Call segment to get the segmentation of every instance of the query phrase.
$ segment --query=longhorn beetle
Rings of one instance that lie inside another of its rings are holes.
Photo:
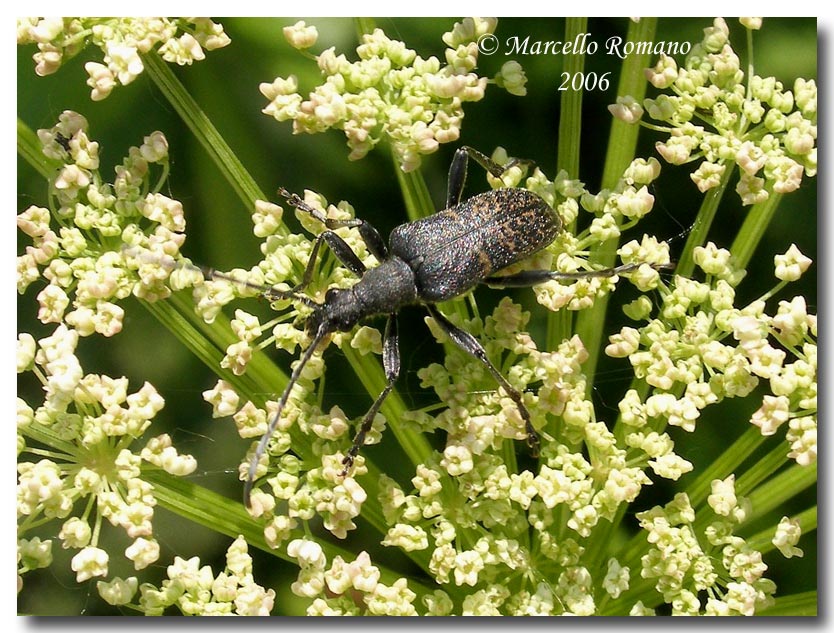
[[[530,287],[549,280],[612,276],[636,270],[640,264],[629,264],[607,269],[569,273],[546,270],[531,270],[503,276],[494,274],[548,246],[563,229],[561,218],[540,196],[523,189],[505,188],[488,191],[460,201],[470,158],[498,178],[511,166],[531,162],[514,159],[503,167],[469,146],[456,150],[449,172],[446,208],[431,216],[395,227],[386,246],[376,229],[363,219],[335,220],[306,204],[298,195],[281,188],[279,192],[291,206],[314,217],[326,227],[315,240],[301,283],[288,291],[270,290],[271,297],[296,299],[313,309],[304,326],[311,341],[299,360],[281,396],[276,411],[251,460],[243,497],[248,506],[258,464],[281,417],[291,391],[321,341],[331,333],[351,330],[360,320],[381,314],[387,317],[383,338],[383,363],[386,385],[363,418],[352,445],[343,460],[342,476],[347,476],[381,406],[401,372],[396,315],[402,307],[422,303],[440,328],[454,343],[481,362],[516,405],[524,422],[531,453],[537,457],[540,441],[521,395],[489,360],[482,345],[472,335],[451,323],[434,304],[463,295],[481,283],[496,287]],[[300,293],[311,281],[321,244],[326,243],[340,262],[361,279],[349,289],[330,288],[321,304]],[[370,251],[380,264],[368,270],[349,246],[334,230],[343,227],[355,227]]]

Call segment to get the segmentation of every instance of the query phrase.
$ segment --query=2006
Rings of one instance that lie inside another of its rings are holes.
[[[610,70],[599,75],[595,72],[591,72],[587,73],[581,72],[572,73],[566,72],[561,73],[563,80],[558,90],[563,91],[572,90],[576,91],[585,90],[593,90],[598,89],[602,91],[608,90]]]

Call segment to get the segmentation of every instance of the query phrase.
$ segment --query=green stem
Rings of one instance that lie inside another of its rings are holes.
[[[640,126],[627,124],[617,119],[613,119],[607,149],[602,184],[602,189],[613,189],[634,157]],[[584,367],[587,375],[594,376],[600,353],[609,296],[596,297],[595,303],[591,308],[581,311],[577,317],[576,332],[580,337],[589,355]],[[622,96],[629,95],[639,102],[645,97],[647,83],[642,70],[649,65],[650,58],[649,54],[627,56],[623,63],[617,94]],[[653,41],[657,21],[654,17],[630,23],[627,41]],[[616,256],[617,240],[611,240],[601,245],[592,254],[592,260],[602,267],[613,267]],[[594,384],[594,380],[588,380],[589,396]]]
[[[571,178],[579,178],[579,168],[583,91],[579,90],[567,90],[562,93],[561,100],[557,153],[557,173],[564,169]],[[555,312],[548,312],[545,349],[552,350],[572,334],[573,314],[565,309]],[[587,17],[566,18],[565,41],[573,41],[579,35],[587,31]],[[572,74],[582,73],[584,69],[584,53],[574,52],[563,57],[563,71]],[[564,227],[565,231],[576,232],[576,222]]]
[[[361,44],[363,35],[372,33],[376,27],[376,23],[374,19],[369,17],[357,17],[353,19],[357,34],[357,39]]]
[[[699,474],[693,483],[686,486],[686,492],[693,507],[704,503],[711,489],[711,481],[718,479],[723,479],[736,470],[766,439],[757,427],[751,426],[739,437],[718,457],[710,462],[708,466],[698,470]]]
[[[706,241],[708,233],[734,170],[734,164],[725,162],[725,169],[718,186],[708,191],[704,197],[697,215],[682,252],[676,265],[675,273],[683,277],[690,277],[694,270],[694,264],[693,253],[695,248],[703,245]]]
[[[28,425],[20,429],[21,434],[49,447],[53,451],[57,451],[64,455],[64,459],[69,458],[75,461],[80,461],[83,451],[74,443],[63,440],[49,427],[36,422],[33,422]]]
[[[736,265],[742,268],[746,267],[774,216],[783,195],[771,192],[767,200],[752,206],[747,215],[743,224],[730,249],[736,261]]]
[[[772,605],[756,613],[757,616],[818,616],[818,603],[819,599],[816,591],[810,591],[797,594],[777,597]]]
[[[747,496],[752,508],[752,513],[746,520],[751,521],[777,508],[817,482],[817,471],[816,464],[809,466],[802,466],[795,464],[767,481],[765,485],[759,486]]]
[[[579,169],[583,90],[566,90],[561,94],[557,155],[557,172],[565,170],[571,178],[579,178]],[[587,31],[587,17],[570,17],[566,19],[565,38],[566,42],[574,41],[577,36]],[[562,57],[563,67],[563,72],[572,74],[582,73],[584,69],[584,53],[573,51]],[[571,224],[567,229],[572,231],[575,227]]]
[[[231,330],[228,318],[221,312],[212,324],[207,324],[195,314],[189,298],[183,293],[174,293],[167,301],[142,302],[142,306],[172,333],[192,353],[220,378],[232,385],[243,396],[262,406],[266,399],[265,394],[279,392],[287,382],[287,376],[262,353],[255,353],[245,374],[238,376],[231,372],[220,367],[226,348],[237,340]]]
[[[736,494],[741,495],[746,495],[780,469],[788,460],[786,452],[786,448],[783,442],[779,442],[768,454],[757,460],[747,468],[743,474],[736,479],[735,486]]]
[[[239,160],[236,155],[167,64],[156,54],[143,55],[143,60],[147,73],[174,108],[204,148],[241,200],[248,213],[252,211],[257,200],[267,200],[266,196]],[[282,235],[288,234],[288,229],[283,224],[279,229]]]
[[[433,215],[435,211],[429,191],[421,172],[416,170],[407,173],[402,170],[393,158],[394,170],[401,189],[409,222]]]
[[[28,125],[18,118],[17,121],[17,148],[18,154],[38,172],[44,179],[48,180],[52,178],[55,172],[62,164],[58,161],[47,158],[43,153],[41,143],[37,135]]]

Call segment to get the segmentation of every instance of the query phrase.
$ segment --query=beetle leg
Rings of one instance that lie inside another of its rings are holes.
[[[364,445],[366,435],[372,429],[373,421],[383,402],[392,389],[399,375],[401,365],[398,341],[398,332],[396,314],[390,314],[387,320],[383,340],[383,364],[387,383],[385,387],[364,417],[351,447],[342,462],[344,467],[340,476],[346,476],[352,467],[357,454]]]
[[[316,238],[301,282],[291,289],[286,291],[271,289],[265,293],[269,301],[284,298],[291,298],[298,299],[302,297],[301,293],[311,281],[320,248],[322,242],[326,242],[339,261],[356,275],[362,277],[367,269],[344,240],[335,233],[329,230],[319,234]]]
[[[305,367],[315,353],[316,349],[327,334],[331,333],[326,324],[322,324],[314,336],[309,346],[304,352],[294,369],[287,383],[266,431],[258,443],[250,462],[244,486],[244,502],[247,508],[250,507],[250,498],[258,468],[262,457],[266,452],[270,441],[278,425],[292,389],[299,379]]]
[[[488,358],[484,349],[474,336],[451,323],[435,306],[427,303],[426,307],[434,320],[456,345],[481,361],[516,405],[525,423],[525,429],[527,433],[527,442],[534,457],[538,456],[540,444],[538,434],[532,424],[529,413],[523,402],[521,393],[510,384]]]
[[[345,241],[335,233],[328,230],[318,235],[315,241],[301,284],[295,288],[296,291],[300,290],[307,286],[312,279],[313,271],[320,247],[322,242],[326,242],[339,262],[359,277],[363,276],[366,270],[365,266]]]
[[[544,270],[530,270],[504,276],[491,276],[484,279],[482,282],[492,287],[503,288],[535,286],[550,280],[573,280],[587,278],[608,277],[636,271],[642,264],[633,263],[605,269],[570,272],[564,272]],[[673,264],[651,264],[654,269],[667,269],[674,268]]]
[[[357,228],[363,240],[371,253],[375,256],[377,260],[382,261],[388,257],[388,249],[378,232],[371,224],[360,218],[355,218],[347,220],[339,220],[326,217],[321,211],[310,206],[298,195],[290,192],[283,187],[278,189],[278,193],[285,198],[290,206],[309,214],[324,225],[327,229],[332,230],[345,227],[352,227]]]
[[[371,254],[380,262],[388,258],[388,249],[385,243],[376,228],[365,220],[360,220],[361,224],[358,227],[359,233]]]
[[[466,178],[469,155],[467,151],[469,148],[465,146],[456,150],[449,171],[448,179],[446,208],[451,208],[458,205],[460,202]]]
[[[449,172],[446,208],[450,208],[460,203],[467,174],[467,167],[469,158],[473,160],[494,177],[499,178],[509,169],[517,165],[525,165],[532,169],[535,165],[534,161],[527,159],[512,158],[504,165],[500,165],[484,154],[475,149],[468,146],[462,146],[455,153]]]

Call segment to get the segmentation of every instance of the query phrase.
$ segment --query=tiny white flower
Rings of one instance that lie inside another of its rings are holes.
[[[622,592],[627,591],[629,587],[629,568],[621,566],[615,558],[611,558],[608,562],[608,570],[603,581],[603,587],[610,596],[616,600]]]
[[[801,253],[794,243],[790,247],[784,254],[774,256],[775,276],[779,279],[785,281],[795,281],[810,267],[812,260]]]
[[[455,584],[459,586],[465,585],[475,586],[478,581],[478,574],[484,567],[484,562],[480,554],[473,550],[468,550],[457,554],[455,558],[454,569]]]
[[[105,57],[105,61],[109,69],[118,79],[122,85],[126,85],[133,81],[144,69],[143,64],[136,48],[132,46],[122,44],[112,41],[108,41],[106,45],[107,53]]]
[[[154,563],[159,559],[160,549],[159,545],[156,540],[139,537],[125,550],[125,556],[134,563],[134,567],[137,571],[141,570]]]
[[[73,548],[81,548],[86,547],[90,540],[91,536],[91,529],[89,523],[77,517],[72,517],[64,523],[59,534],[59,538],[63,541],[62,545],[64,549]]]
[[[135,576],[124,579],[117,577],[109,582],[97,581],[97,590],[102,598],[109,604],[114,606],[125,605],[132,601],[138,587],[138,580]]]
[[[716,513],[722,516],[729,516],[734,509],[738,502],[735,492],[735,476],[731,475],[723,480],[713,480],[711,483],[712,494],[710,494],[707,501]]]
[[[59,36],[64,29],[64,20],[60,17],[47,17],[39,20],[35,26],[30,29],[31,36],[36,42],[43,43],[49,42]]]
[[[212,417],[216,418],[221,417],[226,417],[234,414],[238,407],[239,401],[239,397],[230,384],[222,380],[218,380],[213,389],[202,392],[203,398],[214,407]]]
[[[117,84],[115,76],[108,66],[95,62],[86,62],[85,67],[89,77],[86,83],[92,88],[91,97],[92,101],[100,101],[106,98]]]
[[[79,584],[93,577],[102,576],[106,576],[108,571],[109,556],[107,552],[99,548],[90,546],[83,549],[72,558],[71,565],[72,570],[76,572],[76,579]]]
[[[297,49],[301,50],[312,47],[316,42],[318,37],[318,32],[315,26],[307,26],[305,21],[300,21],[291,26],[283,27],[283,33],[290,45]]]
[[[797,557],[801,557],[804,555],[803,550],[796,546],[801,535],[801,528],[799,522],[788,517],[782,517],[778,525],[774,536],[772,542],[786,558]]]
[[[469,449],[462,445],[448,445],[444,451],[441,466],[452,476],[458,476],[471,471],[474,467],[473,457]]]
[[[509,61],[504,63],[496,79],[509,93],[518,96],[525,96],[527,92],[526,86],[527,78],[523,69],[517,61]]]
[[[32,368],[36,351],[36,343],[34,337],[30,334],[25,332],[18,335],[17,346],[17,353],[16,360],[18,373],[26,371]]]
[[[631,96],[617,97],[616,104],[609,105],[608,109],[614,117],[626,123],[632,124],[638,122],[642,117],[644,111],[641,105]]]
[[[323,569],[326,564],[326,557],[321,547],[317,542],[305,539],[296,539],[287,544],[287,552],[288,556],[298,559],[299,565],[303,568]]]
[[[38,536],[31,539],[19,539],[17,542],[17,551],[20,565],[28,570],[43,568],[50,566],[53,560],[52,551],[52,540],[41,540]]]

